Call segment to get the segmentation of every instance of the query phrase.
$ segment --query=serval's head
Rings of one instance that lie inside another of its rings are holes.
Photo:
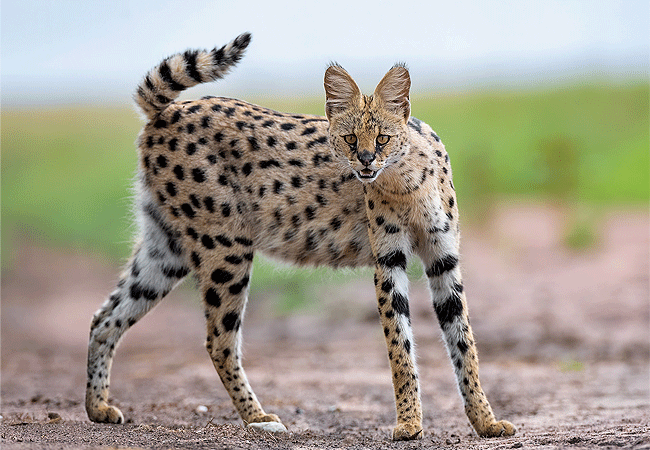
[[[358,179],[364,182],[373,182],[382,170],[396,163],[409,149],[407,123],[410,113],[410,104],[409,100],[410,80],[408,71],[404,65],[398,64],[391,68],[379,83],[371,96],[363,95],[350,75],[339,65],[333,64],[326,70],[324,81],[326,96],[326,114],[329,121],[330,142],[337,157],[347,160]]]

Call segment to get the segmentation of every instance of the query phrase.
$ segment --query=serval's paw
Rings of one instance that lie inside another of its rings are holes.
[[[124,423],[124,418],[122,412],[118,408],[108,405],[106,402],[102,401],[92,405],[86,405],[86,409],[89,419],[94,422],[101,423],[109,423],[120,424]]]
[[[510,422],[503,420],[488,425],[482,430],[478,434],[482,437],[506,437],[513,436],[516,432],[516,428]]]
[[[248,423],[248,427],[253,430],[258,431],[263,431],[273,433],[285,433],[288,431],[286,427],[282,423],[277,415],[273,414],[266,414],[254,418]]]
[[[420,424],[400,423],[394,428],[393,433],[393,440],[397,441],[422,439],[423,435],[423,431]]]

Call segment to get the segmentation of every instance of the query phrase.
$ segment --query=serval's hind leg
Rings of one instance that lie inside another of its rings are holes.
[[[89,419],[96,422],[123,423],[124,417],[119,409],[108,404],[110,375],[114,352],[123,334],[158,303],[189,271],[179,237],[164,220],[157,205],[144,192],[137,210],[140,229],[140,237],[130,261],[117,286],[108,299],[94,315],[91,326],[88,351],[86,398],[86,409]]]

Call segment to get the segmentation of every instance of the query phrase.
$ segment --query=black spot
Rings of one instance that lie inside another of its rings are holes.
[[[441,327],[453,321],[457,317],[461,315],[463,311],[463,307],[461,299],[458,293],[453,292],[450,296],[442,302],[438,304],[434,304],[434,309]]]
[[[233,265],[237,265],[241,264],[242,260],[242,258],[236,255],[228,255],[224,260],[229,263]]]
[[[218,112],[222,109],[222,105],[218,104],[216,104],[211,107],[211,108],[213,111]]]
[[[306,233],[305,247],[306,251],[312,251],[316,249],[316,237],[317,239],[316,233],[312,230],[307,230]]]
[[[250,239],[242,237],[236,237],[235,240],[238,244],[249,247],[253,245],[253,243]]]
[[[200,267],[201,262],[201,258],[200,257],[196,252],[192,252],[191,254],[191,258],[193,263],[196,268]]]
[[[208,154],[210,155],[206,156],[207,161],[212,165],[216,164],[217,160],[217,156],[214,154]]]
[[[299,188],[302,186],[302,178],[298,176],[293,176],[291,180],[292,187]]]
[[[154,144],[153,136],[148,136],[147,140],[146,141],[146,145],[148,148],[152,148]]]
[[[270,136],[267,139],[267,144],[269,147],[273,147],[275,146],[277,142],[275,138],[276,137]]]
[[[440,276],[446,272],[453,270],[457,266],[458,262],[458,258],[453,255],[447,255],[439,260],[432,263],[430,267],[425,271],[428,277]]]
[[[194,228],[190,227],[188,227],[186,231],[187,235],[189,236],[194,240],[198,240],[198,234]]]
[[[232,246],[232,242],[230,239],[223,235],[217,235],[216,237],[215,235],[215,240],[225,247],[230,247]]]
[[[386,233],[391,234],[395,234],[399,232],[400,230],[401,229],[397,226],[393,224],[386,224],[384,228],[385,228]]]
[[[197,148],[196,143],[190,142],[186,147],[186,151],[187,155],[193,155],[196,151]]]
[[[462,354],[465,354],[467,352],[468,348],[468,347],[467,343],[463,340],[462,339],[458,341],[457,346],[459,350]]]
[[[316,153],[312,158],[313,165],[317,167],[320,166],[321,162],[328,162],[332,161],[330,155],[325,155],[320,153]]]
[[[453,208],[453,207],[455,203],[455,201],[454,197],[450,197],[448,203],[449,203],[449,207],[452,208]]]
[[[159,155],[156,160],[157,164],[162,168],[164,168],[166,167],[168,163],[167,158],[163,155]]]
[[[304,163],[300,160],[292,159],[287,162],[290,164],[290,165],[300,167],[304,167]]]
[[[297,147],[296,143],[292,141],[286,144],[286,149],[289,150],[295,150]]]
[[[146,288],[142,286],[135,282],[130,288],[130,296],[135,300],[142,298],[149,300],[154,300],[158,297],[158,293],[154,289],[150,288]]]
[[[240,131],[243,130],[244,127],[248,126],[248,124],[246,122],[242,121],[237,121],[235,124]]]
[[[410,340],[406,340],[404,343],[404,348],[407,353],[410,353],[411,348],[411,344]]]
[[[210,117],[208,116],[203,116],[201,122],[201,127],[204,128],[209,128],[210,124]]]
[[[176,110],[172,116],[171,121],[169,121],[173,124],[177,123],[180,119],[181,118],[181,114],[180,110]]]
[[[174,197],[175,196],[177,192],[174,183],[170,182],[169,181],[166,185],[166,190],[170,196]]]
[[[405,296],[398,292],[394,292],[392,298],[392,303],[393,310],[397,313],[407,317],[411,316],[410,315],[408,299]]]
[[[222,269],[216,269],[212,272],[211,277],[212,281],[217,284],[224,284],[232,280],[234,276],[233,275],[232,273]]]
[[[252,137],[248,137],[248,141],[252,150],[255,151],[260,149],[259,144],[256,138],[251,136]]]
[[[189,197],[192,204],[195,208],[199,209],[201,208],[201,204],[199,200],[194,194],[190,194],[190,196]]]
[[[194,133],[195,129],[195,125],[193,123],[189,123],[186,128],[188,134],[190,134]]]
[[[206,196],[203,201],[206,208],[210,213],[213,213],[214,211],[214,200],[212,197]]]
[[[322,206],[328,205],[327,204],[328,202],[326,198],[319,194],[315,196],[318,203]]]
[[[291,130],[295,128],[295,124],[291,123],[284,123],[280,125],[281,129],[287,131]]]
[[[222,323],[226,331],[232,331],[237,325],[239,318],[238,314],[234,312],[228,312],[224,317],[222,321]]]
[[[388,293],[392,290],[394,285],[392,281],[393,280],[387,279],[382,283],[381,287],[382,291]]]
[[[225,109],[224,112],[225,113],[227,117],[232,117],[236,111],[236,109],[232,107]]]
[[[266,120],[266,121],[262,123],[262,127],[267,128],[273,126],[275,123],[275,121],[271,120]]]
[[[183,180],[184,178],[184,171],[182,166],[178,165],[176,165],[173,170],[174,173],[178,180]]]
[[[221,206],[221,211],[223,216],[226,217],[230,216],[231,210],[230,204],[228,203],[222,203]]]
[[[371,210],[375,209],[374,208],[374,201],[370,199],[369,198],[367,205],[368,203],[368,208]]]
[[[204,182],[206,178],[204,170],[200,168],[196,168],[192,169],[192,176],[194,180],[194,181],[199,183]]]
[[[281,193],[282,189],[283,191],[284,186],[282,182],[278,180],[275,180],[274,185],[274,193],[277,194]]]
[[[196,113],[202,109],[202,106],[200,105],[194,105],[188,108],[187,109],[187,113],[190,114]]]
[[[201,242],[204,247],[208,249],[214,249],[215,247],[214,241],[209,235],[205,234],[201,237]]]
[[[263,160],[259,162],[259,167],[263,169],[265,169],[271,167],[281,167],[281,165],[279,161],[272,159],[270,160]]]
[[[307,127],[309,128],[305,128],[305,129],[301,134],[302,136],[307,135],[309,135],[315,133],[317,129],[315,128],[317,127]]]
[[[392,252],[385,255],[381,256],[377,259],[377,263],[383,267],[388,269],[392,269],[397,267],[405,270],[407,265],[406,256],[401,250],[397,250]]]
[[[331,227],[336,231],[339,230],[342,224],[340,219],[338,217],[334,217],[330,222]]]
[[[196,214],[194,210],[191,205],[187,203],[184,203],[181,205],[181,209],[185,214],[188,218],[194,218]]]
[[[189,273],[189,269],[186,267],[176,267],[166,266],[162,268],[163,274],[168,278],[174,278],[179,279],[185,277]]]
[[[221,185],[225,186],[228,184],[228,180],[226,176],[223,174],[221,174],[218,179],[218,181]]]
[[[164,61],[159,67],[159,73],[161,77],[168,85],[172,90],[177,91],[183,91],[187,87],[173,79],[171,70],[167,62],[168,61]]]
[[[315,217],[316,212],[316,208],[314,206],[310,205],[305,208],[305,215],[308,221],[309,220],[313,220]]]
[[[379,216],[377,217],[376,217],[375,221],[378,226],[380,226],[384,224],[385,220],[383,217],[384,216]]]
[[[224,136],[222,132],[216,132],[214,136],[214,140],[218,143],[220,143],[223,139]]]
[[[232,295],[236,295],[240,293],[244,289],[245,289],[248,284],[249,280],[249,276],[245,276],[240,282],[234,284],[229,287],[229,291]]]
[[[307,143],[307,148],[310,148],[318,144],[326,144],[328,140],[328,136],[321,136]],[[330,159],[329,154],[326,159],[324,158],[325,163],[330,161]]]

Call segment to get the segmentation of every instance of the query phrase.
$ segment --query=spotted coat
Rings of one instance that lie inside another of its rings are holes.
[[[476,348],[469,322],[459,263],[458,212],[448,155],[440,139],[428,125],[410,116],[408,69],[399,64],[388,72],[371,97],[363,95],[343,68],[334,64],[325,72],[326,117],[281,113],[235,99],[208,97],[195,101],[174,102],[179,92],[198,83],[219,79],[240,59],[251,37],[245,33],[224,47],[210,51],[189,51],[169,57],[147,74],[134,97],[148,120],[138,139],[139,158],[136,210],[140,233],[130,261],[115,290],[93,318],[89,342],[86,408],[91,421],[123,423],[123,413],[107,403],[113,354],[121,336],[190,272],[196,274],[207,323],[206,346],[216,369],[239,414],[247,424],[282,424],[277,416],[265,412],[253,392],[240,362],[241,325],[247,300],[253,259],[256,251],[300,265],[343,267],[374,266],[379,316],[386,340],[396,400],[397,424],[392,435],[396,439],[422,438],[422,413],[408,298],[407,260],[414,254],[422,259],[432,294],[433,306],[444,335],[469,420],[480,436],[513,435],[514,427],[506,421],[497,421],[479,384]]]

